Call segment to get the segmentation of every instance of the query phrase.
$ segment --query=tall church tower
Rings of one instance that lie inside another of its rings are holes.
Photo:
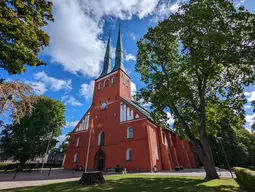
[[[111,67],[111,60],[112,62],[111,53],[111,40],[109,36],[108,41],[104,59],[103,69],[101,75],[95,80],[93,100],[92,103],[92,107],[94,107],[101,106],[102,108],[106,107],[107,103],[110,102],[118,100],[122,97],[128,101],[131,101],[131,87],[130,78],[126,72],[124,66],[124,53],[122,43],[121,33],[119,28],[118,34],[118,38],[116,48],[116,53],[115,64],[112,70]]]

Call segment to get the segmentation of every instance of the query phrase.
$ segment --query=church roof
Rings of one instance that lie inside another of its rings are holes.
[[[100,78],[110,73],[111,71],[112,65],[111,67],[112,62],[110,61],[112,61],[111,54],[111,49],[110,40],[110,36],[109,36],[106,50],[104,59],[103,70],[100,76],[98,77]]]
[[[144,108],[138,104],[133,101],[130,102],[125,99],[122,97],[121,96],[122,100],[123,100],[127,103],[129,104],[138,111],[142,114],[149,120],[153,123],[154,123],[154,122],[149,111]],[[174,133],[172,129],[169,127],[167,127],[166,130],[171,131],[169,132]]]
[[[114,66],[112,71],[119,70],[117,69],[122,69],[125,73],[124,62],[124,58],[123,53],[124,53],[122,44],[122,40],[121,36],[120,27],[118,33],[118,38],[116,48],[115,66]]]

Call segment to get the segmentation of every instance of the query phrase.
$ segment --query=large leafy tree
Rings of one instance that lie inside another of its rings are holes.
[[[50,38],[42,29],[43,27],[47,25],[49,21],[53,21],[52,8],[53,3],[47,0],[1,0],[0,3],[0,67],[4,69],[11,74],[18,74],[25,71],[24,65],[34,66],[45,65],[45,63],[38,58],[38,54],[44,47],[48,46]]]
[[[64,114],[65,110],[65,106],[61,102],[57,101],[44,97],[39,97],[38,104],[34,105],[34,109],[31,116],[26,116],[22,118],[19,124],[8,125],[4,127],[0,137],[0,145],[1,157],[6,157],[4,158],[12,157],[16,160],[19,160],[22,166],[27,160],[42,156],[45,153],[49,139],[51,139],[51,143],[50,148],[54,147],[57,141],[53,138],[58,137],[61,132],[61,127],[65,125],[65,118]]]
[[[255,81],[255,72],[254,59],[255,33],[254,31],[255,15],[248,12],[242,7],[236,10],[231,0],[190,0],[189,3],[180,7],[178,12],[170,16],[169,19],[159,23],[155,28],[149,28],[148,32],[138,43],[138,58],[136,66],[136,70],[141,74],[142,81],[146,84],[145,88],[141,89],[140,97],[143,97],[145,102],[152,102],[153,118],[162,126],[165,124],[166,112],[170,111],[174,116],[177,121],[176,127],[178,132],[185,133],[195,148],[199,158],[205,167],[206,175],[207,180],[218,178],[211,149],[208,140],[208,129],[211,122],[218,126],[221,119],[214,107],[218,107],[221,110],[231,108],[235,115],[239,117],[243,115],[242,107],[245,101],[243,93],[243,87]]]

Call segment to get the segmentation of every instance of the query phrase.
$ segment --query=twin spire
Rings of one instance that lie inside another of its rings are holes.
[[[121,35],[120,28],[119,26],[118,37],[116,49],[116,55],[115,64],[112,70],[111,69],[111,62],[112,60],[111,55],[110,36],[109,36],[106,50],[104,60],[103,70],[99,78],[104,76],[116,70],[121,69],[124,71],[125,71],[123,62],[124,62],[123,48],[122,44],[122,40]]]

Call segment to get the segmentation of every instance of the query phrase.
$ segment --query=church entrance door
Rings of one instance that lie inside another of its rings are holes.
[[[103,150],[101,149],[99,149],[96,154],[95,157],[95,163],[96,167],[95,165],[97,171],[102,171],[105,167],[105,154]]]

